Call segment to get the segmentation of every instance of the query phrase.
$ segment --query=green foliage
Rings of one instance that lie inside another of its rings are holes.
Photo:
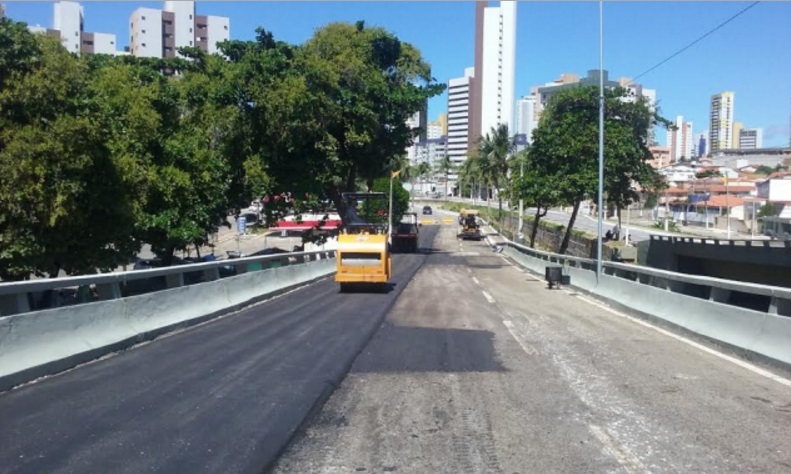
[[[768,202],[761,206],[758,212],[758,217],[772,217],[777,215],[777,211],[773,203]]]
[[[575,206],[569,226],[573,227],[580,202],[587,198],[595,198],[598,194],[598,122],[599,110],[598,87],[576,87],[559,91],[548,104],[533,135],[533,142],[529,152],[531,166],[535,166],[537,179],[546,179],[550,185],[544,188],[552,194],[549,200],[557,198],[559,204]],[[628,100],[630,92],[623,88],[605,89],[604,160],[605,174],[603,186],[608,202],[621,209],[638,199],[635,183],[648,190],[661,189],[664,185],[662,178],[648,163],[651,156],[648,133],[651,126],[670,126],[670,122],[658,115],[644,99]],[[565,253],[570,235],[568,231],[558,252]]]
[[[699,172],[695,175],[697,179],[703,179],[712,177],[716,177],[721,176],[719,172],[715,170],[706,170]]]
[[[402,215],[409,210],[409,206],[410,194],[403,186],[401,182],[397,180],[393,180],[393,212],[392,223],[398,223],[401,219]],[[388,199],[389,199],[390,187],[390,177],[382,177],[374,180],[371,191],[384,193],[386,198],[384,204],[386,211],[389,204]]]
[[[129,260],[146,242],[168,262],[175,250],[202,243],[233,213],[241,212],[255,198],[288,194],[292,197],[268,206],[267,220],[277,220],[288,212],[325,211],[330,198],[343,216],[342,192],[379,186],[377,179],[395,169],[405,169],[403,151],[414,134],[405,121],[445,88],[431,77],[430,67],[416,48],[383,29],[336,22],[318,30],[304,45],[292,45],[275,39],[272,34],[259,27],[254,41],[226,41],[220,45],[221,54],[209,55],[194,47],[179,49],[184,58],[163,59],[94,55],[72,56],[54,39],[29,33],[24,24],[2,19],[0,25],[0,208],[0,279],[20,279],[33,273],[54,275],[59,269],[71,274],[108,270]],[[397,185],[398,207],[408,200],[408,193]]]

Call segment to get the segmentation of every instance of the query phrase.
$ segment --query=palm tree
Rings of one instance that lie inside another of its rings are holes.
[[[431,166],[427,161],[423,161],[418,164],[416,168],[417,168],[417,176],[421,177],[425,183],[428,179],[428,177],[431,171]]]
[[[498,200],[500,216],[502,216],[502,197],[499,191],[507,178],[509,166],[508,161],[516,147],[513,139],[509,134],[509,130],[507,124],[501,124],[496,127],[492,127],[491,132],[486,134],[478,143],[478,155],[481,160],[481,170],[488,184],[498,191]]]
[[[453,162],[448,155],[444,155],[436,164],[436,171],[439,173],[444,174],[445,180],[445,188],[444,199],[447,199],[448,193],[448,184],[449,174],[454,171],[456,167],[454,162]]]
[[[475,182],[481,183],[481,177],[480,170],[478,166],[478,159],[473,156],[468,158],[459,166],[458,175],[460,194],[462,193],[462,189],[469,185],[470,189],[470,196],[472,200],[475,191]]]

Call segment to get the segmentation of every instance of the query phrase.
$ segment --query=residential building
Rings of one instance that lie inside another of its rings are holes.
[[[447,135],[448,119],[447,114],[439,114],[439,116],[438,121],[441,127],[441,135]]]
[[[710,116],[709,145],[709,154],[722,150],[732,148],[733,142],[734,92],[727,91],[722,93],[711,96]]]
[[[697,148],[695,156],[699,158],[705,156],[708,151],[708,131],[705,131],[697,136]]]
[[[437,139],[444,135],[443,130],[443,126],[442,122],[438,120],[439,121],[434,121],[428,122],[427,126],[427,130],[426,137],[428,140]]]
[[[764,148],[750,149],[722,150],[709,154],[713,166],[740,168],[746,166],[764,166],[775,167],[779,165],[786,166],[791,166],[791,147],[786,148]]]
[[[652,159],[647,162],[655,169],[662,169],[667,167],[671,165],[674,161],[671,157],[671,147],[667,146],[650,146],[649,149],[652,154]]]
[[[230,28],[230,19],[225,17],[197,15],[194,1],[166,1],[162,10],[141,7],[134,11],[130,18],[130,53],[135,56],[168,58],[179,57],[178,49],[184,47],[197,47],[210,54],[218,53],[217,43],[229,40]]]
[[[474,67],[470,97],[468,148],[472,148],[478,139],[500,124],[506,124],[511,134],[514,130],[514,100],[516,49],[516,25],[517,1],[501,1],[498,6],[488,6],[488,1],[476,2],[475,23],[475,36]]]
[[[791,172],[778,172],[771,175],[765,180],[756,184],[757,196],[773,204],[779,217],[784,219],[791,218]]]
[[[0,3],[0,19],[5,18],[6,14],[6,8],[4,3]]]
[[[739,149],[740,137],[741,132],[744,128],[744,124],[741,122],[733,122],[732,142],[730,148],[733,149]]]
[[[32,33],[48,35],[59,40],[66,50],[77,55],[84,54],[106,54],[113,55],[117,54],[116,36],[113,34],[84,32],[84,9],[78,2],[65,1],[55,2],[53,9],[53,28],[47,28],[36,25],[27,27]]]
[[[763,142],[763,129],[759,128],[754,129],[741,129],[739,132],[739,144],[738,149],[758,149],[762,148]]]
[[[470,105],[471,85],[473,84],[474,68],[466,68],[464,77],[450,79],[448,83],[447,148],[447,154],[455,164],[459,165],[467,159],[468,151],[472,146],[470,140],[471,131],[470,126]]]
[[[559,91],[567,88],[583,86],[598,86],[600,82],[599,70],[589,70],[586,77],[580,78],[577,74],[569,73],[564,73],[557,80],[532,88],[537,98],[535,104],[536,110],[536,120],[538,121],[552,96]],[[616,81],[610,80],[608,70],[603,70],[602,74],[605,88],[624,87],[632,93],[628,100],[632,101],[644,98],[652,110],[656,108],[656,90],[646,88],[640,84],[633,83],[629,78],[623,77]],[[648,129],[648,145],[656,144],[653,124]]]
[[[676,126],[667,131],[667,145],[670,149],[672,162],[677,162],[682,159],[690,160],[693,156],[693,126],[692,122],[685,122],[683,116],[678,115],[674,124]]]
[[[536,128],[538,123],[537,116],[537,110],[536,106],[537,96],[533,94],[528,96],[525,96],[518,100],[517,105],[516,134],[524,134],[528,144],[532,142],[532,131]]]

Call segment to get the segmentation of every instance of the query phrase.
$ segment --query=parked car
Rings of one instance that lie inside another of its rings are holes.
[[[422,210],[422,214],[425,215],[432,215],[433,213],[431,206],[424,206]]]

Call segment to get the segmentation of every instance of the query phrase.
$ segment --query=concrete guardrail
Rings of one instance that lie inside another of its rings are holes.
[[[14,314],[0,317],[0,392],[46,375],[57,373],[106,354],[118,351],[181,327],[190,326],[241,308],[257,301],[333,274],[335,270],[335,251],[314,251],[253,257],[118,273],[9,283],[0,284],[0,296],[13,303]],[[99,300],[85,303],[40,310],[26,311],[29,294],[60,288],[79,287],[85,285],[95,285],[99,294]],[[169,288],[126,297],[120,296],[124,283],[165,276]],[[185,275],[199,272],[203,277],[200,282],[185,285]],[[236,274],[220,278],[220,269],[236,268]]]
[[[613,262],[604,262],[601,279],[596,281],[596,260],[560,255],[533,249],[504,239],[503,252],[523,267],[543,275],[547,266],[561,266],[570,277],[572,286],[659,319],[727,345],[780,362],[787,366],[791,364],[791,289],[754,284],[680,273]],[[766,301],[765,311],[740,306],[734,294]]]

